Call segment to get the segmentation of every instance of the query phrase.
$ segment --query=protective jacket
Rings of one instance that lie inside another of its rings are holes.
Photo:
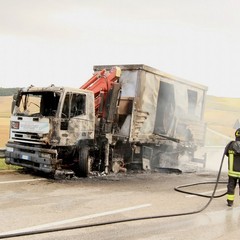
[[[225,149],[225,153],[228,157],[228,175],[232,177],[240,178],[240,141],[232,141],[227,145]]]

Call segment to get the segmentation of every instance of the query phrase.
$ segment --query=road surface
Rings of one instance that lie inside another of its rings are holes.
[[[83,179],[79,178],[54,180],[45,178],[42,176],[19,172],[6,173],[0,173],[0,200],[1,204],[0,227],[1,236],[11,236],[8,234],[15,234],[41,231],[46,229],[61,228],[76,226],[77,229],[10,238],[8,239],[44,239],[48,240],[95,239],[133,239],[139,240],[144,239],[148,240],[159,239],[167,240],[180,239],[188,240],[213,239],[238,239],[240,235],[240,201],[238,195],[232,208],[226,207],[226,196],[214,199],[206,210],[200,213],[183,216],[176,216],[137,221],[125,222],[100,226],[93,226],[96,224],[129,219],[156,216],[162,216],[196,211],[205,206],[209,199],[180,193],[173,190],[176,186],[198,182],[216,181],[217,172],[186,173],[182,174],[154,173],[133,173],[94,177]],[[214,185],[211,183],[187,188],[189,191],[211,195]],[[226,184],[219,184],[217,194],[226,192]],[[227,181],[227,175],[223,173],[220,180]],[[84,225],[92,225],[87,228],[78,228]]]

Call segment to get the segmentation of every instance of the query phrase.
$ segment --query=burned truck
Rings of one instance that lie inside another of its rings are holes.
[[[100,66],[94,66],[94,75],[79,89],[64,87],[57,87],[53,85],[46,87],[37,87],[31,86],[20,90],[13,100],[10,130],[10,138],[6,146],[6,163],[49,173],[54,173],[58,170],[68,169],[74,171],[77,176],[85,176],[94,171],[109,173],[111,171],[117,172],[123,169],[132,169],[153,170],[165,167],[178,169],[182,168],[182,163],[189,164],[196,162],[196,152],[204,145],[205,131],[206,126],[203,119],[207,87],[175,77],[148,66],[147,65],[120,65],[116,67],[112,65]]]

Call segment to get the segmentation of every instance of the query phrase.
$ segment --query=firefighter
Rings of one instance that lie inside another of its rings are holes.
[[[237,183],[238,183],[240,189],[240,128],[236,130],[235,135],[235,141],[232,141],[226,146],[225,151],[225,155],[228,156],[228,176],[227,195],[227,204],[230,208],[233,204],[234,200],[234,196],[235,190]],[[240,191],[239,194],[240,196]]]

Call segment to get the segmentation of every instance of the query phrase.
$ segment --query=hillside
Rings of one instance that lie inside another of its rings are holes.
[[[206,145],[225,145],[230,140],[234,138],[234,133],[236,128],[240,127],[239,123],[240,119],[240,98],[223,98],[211,96],[207,96],[206,102],[205,113],[204,118],[207,124],[208,129],[206,139]]]
[[[215,145],[220,146],[224,146],[231,139],[233,139],[235,130],[234,128],[237,122],[240,121],[240,98],[223,98],[211,96],[207,96],[206,101],[206,105],[204,116],[205,121],[207,125],[206,138],[206,145],[210,146]],[[11,96],[0,96],[0,137],[1,135],[0,142],[0,147],[4,147],[7,141],[9,133],[9,120],[11,108],[11,104],[12,98]]]
[[[17,92],[19,88],[4,88],[0,87],[0,96],[11,96],[16,93],[17,93]]]

